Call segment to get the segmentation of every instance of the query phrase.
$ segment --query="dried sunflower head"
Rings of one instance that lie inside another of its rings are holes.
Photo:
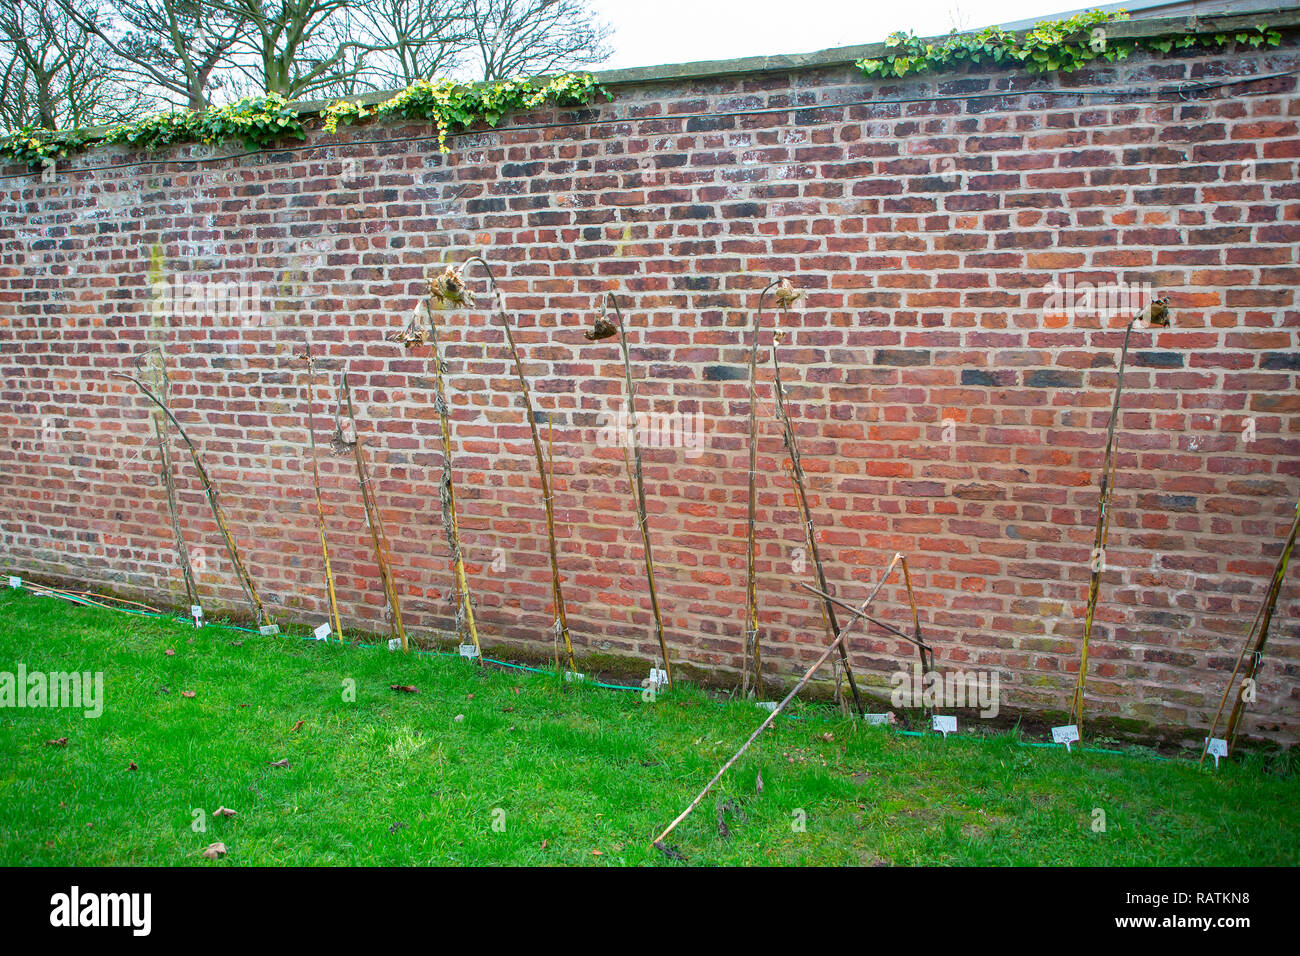
[[[473,295],[469,290],[459,269],[449,265],[443,272],[430,281],[430,293],[438,300],[440,307],[472,307],[474,303]]]
[[[804,292],[796,290],[788,279],[782,279],[775,293],[775,296],[780,307],[784,310],[788,309],[805,296]]]
[[[584,332],[584,337],[590,341],[594,341],[608,338],[616,334],[618,328],[609,319],[602,315],[595,322],[593,327]]]
[[[350,424],[346,425],[342,422],[338,422],[331,438],[331,447],[334,455],[346,455],[351,453],[356,443],[356,437]]]
[[[1138,320],[1151,327],[1168,327],[1171,323],[1168,307],[1169,297],[1154,300],[1139,314]]]

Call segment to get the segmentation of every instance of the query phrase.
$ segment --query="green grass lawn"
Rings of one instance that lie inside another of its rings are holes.
[[[477,666],[450,656],[426,656],[255,635],[77,606],[8,589],[0,597],[0,671],[103,671],[106,706],[97,720],[73,710],[0,708],[0,865],[486,864],[667,864],[649,841],[679,813],[764,717],[752,704],[721,702],[691,687],[647,704],[635,693],[561,684],[554,676]],[[910,737],[854,723],[817,704],[778,720],[669,839],[693,864],[869,864],[1294,865],[1300,861],[1300,780],[1249,760],[1214,769],[1140,754],[1075,753],[1022,746],[1010,735],[948,739]],[[201,849],[220,840],[229,852],[219,864],[201,859]],[[1094,830],[1095,810],[1105,812],[1105,832]],[[193,829],[199,809],[205,811],[206,832]],[[415,685],[418,694],[394,692],[391,684]],[[213,817],[218,806],[234,809],[235,817]],[[355,682],[355,700],[344,699],[347,681]]]

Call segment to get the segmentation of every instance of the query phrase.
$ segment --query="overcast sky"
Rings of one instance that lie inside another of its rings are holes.
[[[966,29],[1056,14],[1085,5],[1079,0],[852,0],[593,0],[593,5],[616,30],[612,42],[615,54],[598,68],[607,69],[783,53],[798,53],[883,40],[895,30],[911,30],[922,36],[946,33],[954,27]]]

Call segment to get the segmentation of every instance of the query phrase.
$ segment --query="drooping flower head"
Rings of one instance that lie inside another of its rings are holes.
[[[782,279],[775,293],[775,296],[779,305],[783,310],[787,310],[801,299],[805,298],[805,293],[795,289],[788,278]]]
[[[430,281],[430,293],[438,302],[441,307],[472,307],[474,303],[473,295],[469,290],[459,269],[449,265],[443,272]]]

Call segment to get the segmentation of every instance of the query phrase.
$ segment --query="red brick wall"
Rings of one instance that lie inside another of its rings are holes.
[[[497,264],[539,406],[553,414],[557,521],[576,648],[649,658],[655,647],[631,497],[618,450],[597,443],[597,416],[622,396],[617,346],[582,340],[606,290],[624,296],[643,408],[704,414],[704,454],[648,448],[646,472],[662,602],[675,659],[725,674],[738,668],[744,609],[748,324],[761,287],[786,273],[809,297],[786,317],[782,358],[830,578],[845,598],[861,597],[896,550],[908,555],[941,666],[998,670],[1004,711],[1065,708],[1077,665],[1101,461],[1123,319],[1044,309],[1051,282],[1142,283],[1172,300],[1173,330],[1135,333],[1120,424],[1117,485],[1090,684],[1089,714],[1199,730],[1205,725],[1262,595],[1300,491],[1300,417],[1296,242],[1300,239],[1296,77],[1179,96],[1117,95],[1117,91],[1297,69],[1300,53],[1290,38],[1281,49],[1131,60],[1109,70],[1041,80],[1001,73],[879,84],[846,66],[623,84],[594,112],[510,117],[504,130],[458,137],[442,156],[421,125],[354,127],[291,149],[198,163],[201,147],[148,156],[104,148],[61,164],[47,183],[11,167],[0,182],[0,335],[4,381],[0,410],[0,558],[11,572],[183,603],[145,402],[110,375],[150,342],[167,349],[176,411],[201,447],[261,595],[280,619],[319,623],[325,613],[308,462],[302,342],[309,329],[332,385],[317,388],[316,423],[344,624],[382,632],[385,610],[350,459],[329,454],[334,374],[349,368],[409,625],[417,636],[449,624],[451,583],[436,491],[441,462],[427,348],[408,353],[388,340],[418,302],[424,276],[477,250]],[[440,314],[447,353],[464,541],[485,640],[550,650],[549,569],[530,443],[500,326],[482,311]],[[802,534],[771,407],[769,337],[764,334],[758,528],[762,641],[769,671],[790,676],[824,643],[819,616],[791,568]],[[1249,733],[1292,742],[1300,729],[1300,588],[1293,570],[1279,605]],[[175,447],[187,541],[208,557],[200,582],[211,613],[244,607],[192,468]],[[150,313],[150,274],[176,282],[255,283],[265,301],[260,319]],[[912,654],[878,633],[856,643],[853,660],[879,684]],[[904,620],[901,590],[888,587],[881,613]],[[995,98],[953,98],[1011,82],[1020,91]],[[537,127],[597,115],[625,123]],[[833,108],[712,116],[794,104]]]

